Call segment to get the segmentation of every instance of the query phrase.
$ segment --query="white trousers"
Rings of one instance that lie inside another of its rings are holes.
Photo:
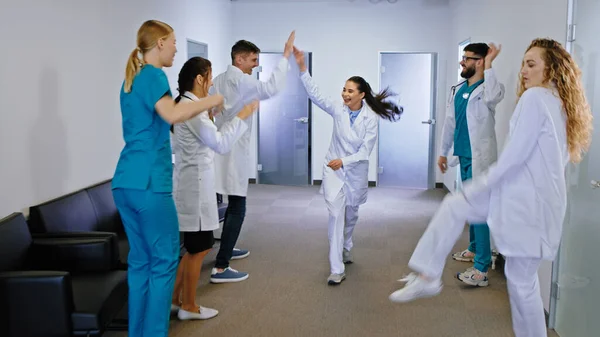
[[[336,197],[334,201],[325,200],[329,213],[328,233],[330,249],[329,254],[331,273],[340,274],[346,270],[343,262],[343,249],[351,250],[353,246],[352,236],[358,217],[358,212],[359,206],[346,206],[346,197],[342,188]]]
[[[428,277],[437,279],[441,278],[442,273],[447,257],[463,232],[465,222],[474,223],[486,223],[489,206],[489,197],[469,203],[461,193],[446,196],[420,240],[409,262],[410,268]],[[516,337],[546,337],[547,333],[543,306],[538,279],[537,271],[541,262],[540,258],[506,257],[505,271],[511,309],[513,328]]]

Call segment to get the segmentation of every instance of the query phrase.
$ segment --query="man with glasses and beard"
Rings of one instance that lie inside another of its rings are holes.
[[[493,163],[497,160],[497,145],[495,131],[495,110],[498,103],[504,98],[505,90],[504,85],[499,83],[491,64],[501,50],[501,46],[497,47],[493,44],[473,43],[465,47],[461,63],[462,69],[461,76],[466,80],[451,88],[442,134],[441,154],[438,160],[438,166],[443,174],[448,168],[448,156],[453,146],[453,155],[457,157],[462,181],[468,180],[483,173]],[[466,250],[452,254],[452,258],[458,261],[473,262],[474,266],[463,272],[457,274],[457,278],[464,283],[474,286],[488,286],[487,272],[492,259],[489,228],[487,224],[470,224],[470,245]]]

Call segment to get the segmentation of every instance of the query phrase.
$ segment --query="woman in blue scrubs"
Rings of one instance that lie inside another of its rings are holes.
[[[112,182],[113,196],[123,222],[130,246],[128,261],[129,307],[129,336],[168,336],[168,331],[171,299],[178,261],[179,245],[178,219],[172,195],[172,167],[169,129],[171,124],[185,121],[208,109],[223,104],[223,97],[219,95],[210,96],[200,102],[178,105],[174,104],[167,78],[162,68],[172,66],[176,50],[176,42],[173,30],[168,24],[154,20],[143,22],[137,34],[137,46],[130,55],[126,66],[125,77],[120,94],[123,133],[125,144],[120,156]]]

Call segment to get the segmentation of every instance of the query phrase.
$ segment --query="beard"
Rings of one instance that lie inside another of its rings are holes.
[[[470,68],[465,68],[460,74],[462,78],[467,79],[468,79],[475,75],[476,71],[474,67],[468,67]]]

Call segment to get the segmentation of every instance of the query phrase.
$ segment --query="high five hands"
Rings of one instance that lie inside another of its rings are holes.
[[[289,59],[290,56],[293,50],[294,43],[295,39],[295,31],[296,30],[292,31],[287,40],[284,46],[284,57]]]
[[[295,46],[293,46],[293,50],[294,56],[301,72],[305,72],[307,69],[305,62],[304,53],[304,52],[299,49]]]

